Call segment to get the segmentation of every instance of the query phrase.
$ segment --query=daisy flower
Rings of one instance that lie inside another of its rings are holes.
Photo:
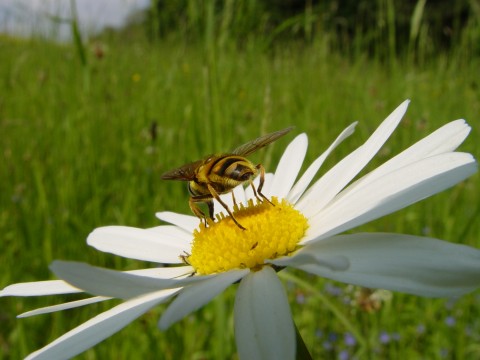
[[[156,213],[158,218],[169,224],[147,229],[119,226],[96,228],[87,239],[88,244],[101,251],[133,259],[178,266],[160,267],[122,272],[88,265],[84,263],[58,261],[52,262],[51,269],[60,280],[14,284],[1,291],[0,296],[37,296],[84,292],[95,296],[85,299],[34,310],[20,315],[24,317],[68,309],[114,298],[124,299],[122,303],[80,325],[28,357],[34,359],[69,358],[88,349],[121,329],[156,305],[168,301],[169,305],[159,320],[159,328],[164,329],[206,304],[232,284],[239,282],[234,305],[235,335],[239,359],[294,359],[296,350],[295,328],[285,290],[276,273],[286,267],[300,269],[312,274],[355,285],[403,292],[428,297],[454,297],[470,292],[480,286],[480,250],[431,238],[391,233],[364,233],[342,234],[348,230],[398,210],[450,187],[476,173],[477,165],[471,154],[454,151],[468,135],[470,128],[463,119],[450,122],[359,179],[352,181],[379,150],[395,129],[407,109],[407,100],[387,117],[365,143],[343,159],[310,186],[326,157],[346,138],[353,133],[355,123],[346,128],[328,148],[298,177],[307,148],[307,136],[301,133],[287,147],[274,174],[266,174],[263,193],[273,202],[257,202],[251,188],[236,187],[234,191],[238,206],[233,206],[230,193],[222,198],[234,211],[234,215],[247,230],[243,231],[228,216],[218,213],[217,220],[206,227],[196,217],[169,212]],[[219,212],[224,209],[217,203],[214,208]]]

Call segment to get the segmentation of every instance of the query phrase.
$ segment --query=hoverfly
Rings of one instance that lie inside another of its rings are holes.
[[[193,213],[207,224],[206,217],[203,211],[198,207],[197,203],[206,203],[209,211],[209,217],[214,221],[214,206],[213,199],[216,199],[223,207],[231,217],[237,226],[243,230],[246,230],[235,218],[233,214],[225,202],[218,195],[232,192],[233,201],[235,205],[236,203],[232,190],[238,185],[248,182],[252,187],[255,196],[259,201],[263,201],[261,198],[271,203],[261,192],[264,184],[265,170],[261,164],[255,165],[245,157],[261,148],[275,141],[293,129],[293,126],[288,128],[267,134],[238,147],[229,153],[213,155],[208,156],[204,159],[189,163],[165,173],[160,177],[165,180],[177,180],[188,181],[188,188],[190,195],[189,204]],[[253,179],[260,174],[260,181],[257,190],[253,184]]]

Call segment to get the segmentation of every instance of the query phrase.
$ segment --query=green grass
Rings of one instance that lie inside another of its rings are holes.
[[[0,38],[0,178],[1,287],[12,283],[53,278],[47,267],[53,259],[77,260],[120,269],[146,267],[141,263],[99,253],[87,247],[84,238],[96,227],[113,224],[147,227],[159,225],[153,214],[163,209],[189,213],[185,185],[160,181],[161,172],[212,152],[227,150],[268,131],[296,125],[295,133],[308,132],[310,143],[306,164],[315,159],[350,122],[360,121],[355,135],[340,146],[326,163],[326,169],[358,146],[405,97],[413,99],[406,117],[369,169],[451,120],[465,117],[474,129],[462,148],[480,158],[480,86],[478,78],[479,59],[439,56],[422,67],[407,65],[399,61],[386,69],[380,64],[360,56],[352,61],[326,51],[319,41],[307,47],[292,43],[265,51],[251,43],[241,50],[212,44],[189,46],[180,41],[160,41],[153,46],[139,39],[111,40],[101,44],[106,52],[102,59],[93,56],[94,43],[87,47],[88,62],[82,65],[73,46]],[[480,325],[479,292],[454,301],[420,298],[396,293],[377,310],[370,313],[353,304],[354,288],[296,273],[309,284],[286,282],[296,323],[314,358],[337,358],[343,349],[362,359],[452,358],[473,359],[480,357]],[[159,306],[119,333],[78,357],[82,359],[136,358],[199,359],[236,359],[232,313],[235,285],[216,300],[163,333],[155,327],[163,306]],[[444,193],[362,227],[362,231],[383,231],[422,234],[480,248],[478,215],[480,198],[478,175]],[[112,305],[104,304],[25,319],[15,319],[15,314],[69,299],[73,297],[40,298],[1,298],[0,359],[19,359]],[[285,145],[294,137],[290,135],[252,157],[272,171]],[[350,348],[343,341],[348,328],[328,306],[333,306],[363,338]],[[387,344],[379,340],[384,331],[393,337]],[[327,291],[333,285],[339,288],[336,296]],[[156,137],[152,137],[151,123],[157,123]]]

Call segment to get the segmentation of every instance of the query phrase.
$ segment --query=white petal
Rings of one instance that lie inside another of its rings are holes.
[[[287,360],[295,359],[296,347],[294,324],[285,291],[274,270],[266,265],[262,270],[249,273],[241,282],[236,295],[234,312],[235,320],[235,334],[238,354],[241,360]]]
[[[323,209],[325,205],[329,203],[365,166],[371,160],[395,129],[408,107],[409,101],[404,102],[387,117],[365,143],[338,163],[315,183],[304,195],[298,202],[296,208],[302,212],[308,218],[313,216]]]
[[[156,217],[161,220],[177,226],[181,228],[190,233],[192,233],[200,225],[200,221],[197,217],[188,215],[171,212],[157,212]]]
[[[41,349],[29,355],[26,360],[36,360],[65,359],[70,358],[92,347],[121,329],[156,305],[166,300],[176,292],[176,290],[164,290],[136,298],[125,302],[97,316],[68,332],[53,342]]]
[[[350,265],[350,262],[348,258],[342,255],[335,255],[327,253],[322,253],[310,252],[303,250],[296,253],[297,254],[282,257],[267,261],[270,263],[282,267],[298,267],[303,266],[309,264],[313,264],[318,266],[325,267],[333,271],[344,271],[348,269]]]
[[[290,191],[286,199],[292,203],[296,203],[300,197],[304,192],[322,165],[325,160],[328,156],[340,143],[354,132],[355,127],[357,123],[353,123],[343,131],[324,153],[313,162],[304,173],[302,176]]]
[[[50,281],[45,281],[29,282],[13,284],[6,287],[0,292],[0,296],[39,296],[50,295],[65,294],[82,292],[83,291],[61,280],[52,280]]]
[[[185,243],[187,245],[191,243],[192,237],[192,233],[188,232],[181,228],[177,226],[173,225],[163,225],[146,229],[144,230],[160,234],[164,236],[172,237],[178,241]]]
[[[162,279],[169,279],[182,278],[187,276],[191,276],[194,272],[193,268],[188,265],[183,266],[159,267],[144,269],[125,271],[125,273],[150,277]]]
[[[292,187],[303,163],[304,158],[308,147],[308,139],[306,134],[300,134],[288,145],[280,160],[276,170],[271,188],[269,189],[269,193],[264,192],[264,195],[268,197],[275,196],[280,199],[285,198]]]
[[[190,245],[184,240],[172,235],[169,229],[163,234],[158,227],[154,230],[149,230],[123,226],[108,226],[95,229],[87,238],[87,243],[98,250],[129,258],[160,263],[182,263],[179,256],[190,250]]]
[[[229,286],[240,279],[248,273],[248,269],[242,270],[235,270],[219,274],[212,278],[197,284],[191,285],[183,289],[173,302],[169,305],[167,309],[163,314],[159,322],[160,329],[164,330],[190,313],[198,309],[212,300],[216,296],[225,290]]]
[[[435,239],[399,234],[364,233],[358,234],[336,236],[304,247],[300,252],[310,253],[316,256],[342,256],[348,258],[350,266],[344,271],[333,270],[325,266],[310,263],[303,265],[293,264],[295,267],[320,276],[343,282],[371,288],[377,288],[397,291],[431,297],[449,297],[458,296],[474,290],[480,286],[480,250],[462,245],[454,244]]]
[[[197,276],[179,279],[166,279],[157,277],[143,276],[96,267],[84,263],[61,261],[55,261],[51,264],[50,268],[57,276],[89,293],[96,295],[127,299],[151,292],[169,288],[176,288],[199,281],[203,281],[210,276]]]
[[[357,188],[363,182],[370,182],[383,176],[388,173],[428,157],[437,155],[455,150],[465,139],[468,135],[471,129],[463,120],[456,120],[445,125],[428,136],[419,141],[388,161],[381,165],[358,181],[353,188]]]
[[[43,314],[50,313],[83,306],[103,301],[111,299],[112,298],[106,297],[96,296],[98,297],[93,297],[85,299],[74,301],[56,305],[41,308],[26,312],[21,314],[16,317],[18,318],[23,318]]]
[[[239,185],[233,190],[237,203],[241,203],[246,204],[246,198],[245,189],[243,185]]]
[[[460,153],[447,153],[427,158],[387,174],[380,178],[368,183],[362,182],[358,192],[354,189],[347,189],[345,197],[341,195],[318,215],[308,220],[311,226],[307,231],[306,237],[302,243],[308,243],[311,239],[319,240],[345,231],[354,227],[396,211],[416,202],[446,189],[472,175],[477,169],[477,165],[470,154]],[[358,185],[354,183],[352,187]]]
[[[422,153],[430,156],[453,151],[459,147],[464,141],[472,129],[470,127],[463,118],[450,122],[435,131],[431,134],[415,144],[415,148],[410,151],[413,153]]]

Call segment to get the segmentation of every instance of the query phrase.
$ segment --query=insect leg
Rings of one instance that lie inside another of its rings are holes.
[[[206,201],[207,207],[208,205],[209,215],[212,220],[214,220],[214,204],[212,200],[208,200],[210,201]]]
[[[237,226],[243,230],[246,230],[246,228],[241,225],[236,219],[233,214],[228,207],[226,203],[223,202],[218,194],[215,190],[211,185],[207,184],[208,189],[213,197],[223,206]]]
[[[265,170],[263,166],[264,165],[259,164],[255,167],[260,171],[260,180],[259,185],[257,189],[259,195],[264,199],[274,206],[274,205],[261,191],[263,187],[265,179]],[[255,192],[255,190],[252,182],[252,186]],[[257,194],[255,193],[256,197],[258,198]]]
[[[262,170],[263,168],[264,167],[260,164],[255,167],[261,172],[260,177],[260,183],[258,188],[259,192],[262,189],[264,181],[264,169],[263,172],[260,170],[260,166]],[[255,187],[253,183],[253,179],[252,177],[249,181],[251,187],[253,191],[254,195],[259,202],[263,202],[263,201],[259,196]],[[264,197],[264,198],[266,197],[262,195],[264,194],[259,193]]]
[[[190,207],[197,217],[204,218],[206,217],[203,211],[201,211],[195,203],[200,202],[207,204],[209,212],[209,216],[213,221],[214,219],[214,204],[212,200],[213,199],[212,195],[208,194],[204,195],[192,195],[189,201]]]
[[[180,255],[179,257],[183,263],[187,265],[191,265],[188,259],[191,254],[188,253],[184,251],[184,254]]]
[[[250,180],[250,184],[252,188],[254,195],[259,202],[263,202],[263,200],[258,196],[257,191],[255,188],[252,180]]]
[[[204,221],[205,225],[206,226],[207,226],[207,222],[206,217],[202,210],[196,205],[196,202],[203,202],[204,200],[197,199],[195,196],[191,196],[189,200],[189,205],[192,211],[200,220]],[[212,206],[213,208],[213,203]]]

